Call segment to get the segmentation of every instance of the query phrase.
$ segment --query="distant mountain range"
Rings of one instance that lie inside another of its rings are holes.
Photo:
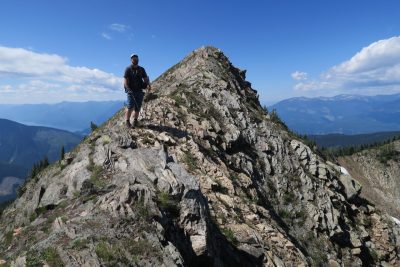
[[[0,119],[0,202],[8,197],[9,189],[13,187],[13,183],[21,183],[26,177],[33,164],[47,156],[50,162],[52,162],[59,159],[62,145],[68,151],[77,145],[82,138],[82,136],[62,130],[52,128],[35,126],[28,126],[5,119]]]
[[[305,134],[326,134],[330,133],[351,134],[358,134],[388,131],[400,131],[400,93],[393,95],[364,96],[354,95],[341,95],[333,97],[328,97],[308,98],[302,97],[287,99],[269,107],[269,110],[276,109],[280,117],[288,126],[292,130],[298,133]]]
[[[7,119],[28,125],[44,126],[49,127],[87,134],[89,131],[91,121],[98,125],[101,124],[108,119],[124,106],[124,101],[104,101],[102,102],[91,101],[87,102],[65,102],[54,104],[23,104],[19,105],[11,104],[0,104],[0,118]]]
[[[400,131],[398,132],[383,132],[367,134],[351,135],[337,134],[315,135],[310,135],[306,136],[311,140],[314,140],[318,146],[322,148],[322,147],[326,148],[331,147],[341,147],[352,146],[365,145],[384,142],[384,141],[391,140],[396,137],[400,137]]]

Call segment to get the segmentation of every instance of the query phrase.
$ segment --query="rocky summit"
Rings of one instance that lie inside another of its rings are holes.
[[[235,68],[220,50],[212,47],[204,47],[194,51],[151,83],[155,92],[146,96],[141,119],[142,127],[131,129],[125,128],[123,109],[92,133],[60,162],[51,165],[29,180],[20,190],[20,197],[2,213],[0,223],[0,260],[8,266],[145,266],[400,266],[400,229],[390,217],[361,196],[362,186],[339,166],[326,160],[285,127],[274,112],[269,113],[260,106],[257,93],[245,79],[245,71]]]

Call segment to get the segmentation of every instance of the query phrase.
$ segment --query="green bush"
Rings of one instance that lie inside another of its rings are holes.
[[[91,131],[94,132],[98,127],[95,123],[91,121],[90,123]]]
[[[384,164],[387,164],[388,161],[396,159],[399,152],[395,150],[394,144],[392,143],[384,145],[380,148],[377,156],[379,161]]]
[[[92,169],[92,173],[90,179],[90,180],[92,183],[94,185],[98,187],[104,187],[106,184],[104,180],[103,180],[101,175],[102,175],[103,170],[102,166],[94,165]]]
[[[285,220],[286,219],[290,218],[290,214],[288,210],[287,212],[287,210],[283,208],[278,210],[278,214],[281,218]]]
[[[5,209],[12,203],[14,202],[11,200],[10,201],[6,201],[2,203],[0,203],[0,219]]]
[[[60,267],[64,266],[64,264],[61,259],[57,251],[54,247],[50,247],[48,248],[47,248],[42,252],[41,257],[50,267]]]
[[[72,248],[76,250],[81,250],[88,247],[89,240],[88,242],[88,240],[83,238],[79,238],[79,239],[74,240],[72,244]]]
[[[125,240],[124,245],[127,249],[133,256],[135,260],[133,261],[137,261],[137,258],[142,257],[147,258],[154,257],[161,258],[161,251],[157,248],[153,246],[152,245],[149,241],[145,240],[133,241],[135,240],[130,239],[129,240]]]
[[[191,172],[194,172],[197,168],[197,160],[195,156],[189,151],[186,151],[184,155],[184,160],[187,166],[188,166],[188,170]]]
[[[42,259],[39,254],[34,251],[29,251],[26,256],[26,267],[41,267],[43,266],[43,262]]]
[[[168,192],[162,191],[160,191],[157,195],[157,202],[162,210],[168,211],[174,214],[178,214],[179,212],[179,208],[178,204],[176,200],[172,199]]]
[[[114,254],[113,247],[109,244],[107,242],[101,241],[103,242],[98,243],[95,248],[95,251],[98,257],[108,262],[114,260]]]
[[[10,231],[5,234],[4,243],[7,247],[10,245],[13,239],[13,233],[14,232]]]
[[[104,241],[102,241],[96,245],[95,250],[96,253],[99,258],[103,260],[106,264],[106,266],[115,266],[119,263],[121,263],[128,264],[124,251],[122,247],[116,244],[110,244]]]
[[[282,120],[279,116],[276,110],[277,109],[273,109],[269,114],[270,114],[270,120],[275,123],[280,124],[284,129],[288,130],[288,127],[287,126]]]
[[[222,232],[230,243],[235,244],[237,243],[237,240],[232,229],[228,228],[224,228],[223,230],[222,228]]]
[[[23,184],[17,189],[17,196],[18,198],[22,196],[26,191],[26,186],[29,180],[31,179],[35,179],[35,182],[37,182],[37,176],[38,174],[49,166],[49,161],[46,155],[42,160],[34,164],[27,178]]]

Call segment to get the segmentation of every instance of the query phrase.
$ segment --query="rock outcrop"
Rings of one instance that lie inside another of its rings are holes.
[[[245,79],[245,71],[235,68],[221,51],[212,47],[204,47],[193,52],[153,82],[154,93],[146,97],[141,118],[144,128],[125,129],[122,110],[96,130],[66,156],[66,160],[48,167],[25,185],[24,194],[3,213],[0,222],[0,259],[17,266],[45,263],[51,266],[329,266],[395,266],[400,264],[399,246],[400,228],[386,215],[360,196],[361,186],[351,176],[342,173],[340,167],[323,159],[280,123],[274,114],[267,113],[259,104],[257,93]]]

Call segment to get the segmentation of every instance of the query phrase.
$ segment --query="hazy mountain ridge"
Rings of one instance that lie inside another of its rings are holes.
[[[315,141],[318,146],[322,148],[327,148],[353,146],[370,145],[375,143],[379,143],[390,140],[400,137],[400,132],[379,132],[375,133],[366,134],[350,135],[336,134],[316,135],[307,135],[308,139]]]
[[[100,102],[94,101],[90,101],[86,102],[64,102],[53,104],[0,104],[0,118],[3,118],[29,125],[52,127],[53,128],[62,129],[74,132],[89,129],[91,120],[92,121],[97,124],[103,123],[124,105],[124,101],[104,101]]]
[[[61,148],[63,145],[67,151],[74,147],[82,138],[82,137],[66,131],[52,128],[37,126],[28,126],[8,120],[0,119],[0,126],[2,130],[0,133],[0,142],[1,146],[0,157],[0,161],[24,166],[31,165],[41,159],[47,154],[49,161],[53,161],[59,159]]]
[[[333,133],[352,134],[357,134],[387,131],[400,131],[400,94],[394,95],[363,96],[353,95],[341,95],[329,98],[327,97],[307,98],[303,97],[284,100],[270,107],[271,110],[276,109],[279,115],[293,131],[303,134],[329,134]]]
[[[15,177],[24,180],[33,164],[41,160],[46,156],[52,162],[59,159],[62,145],[68,151],[81,141],[82,137],[66,131],[52,128],[35,126],[28,126],[8,120],[0,119],[0,185],[5,177]],[[5,189],[5,187],[0,187],[3,192],[3,197],[13,197],[15,193]],[[8,194],[4,194],[7,190]]]
[[[331,265],[338,266],[398,265],[400,261],[399,247],[400,229],[387,214],[375,209],[371,203],[360,197],[361,185],[337,165],[321,158],[260,106],[257,93],[245,79],[245,71],[235,68],[220,50],[212,47],[204,47],[193,52],[153,82],[154,94],[147,102],[141,118],[146,128],[127,129],[124,125],[124,112],[120,111],[82,142],[59,164],[51,165],[24,186],[24,194],[3,212],[0,222],[0,246],[4,249],[0,256],[9,263],[46,262],[50,253],[54,262],[70,266],[305,266]]]

